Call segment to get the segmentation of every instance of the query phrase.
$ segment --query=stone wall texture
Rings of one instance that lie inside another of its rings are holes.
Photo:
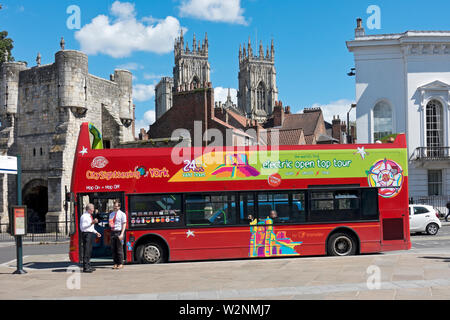
[[[20,155],[22,159],[22,187],[25,194],[37,187],[48,188],[48,212],[44,215],[47,222],[60,221],[65,218],[63,203],[66,185],[70,190],[74,154],[81,123],[90,122],[104,133],[104,139],[109,141],[112,148],[117,147],[122,143],[135,140],[133,129],[134,114],[132,98],[132,73],[126,70],[116,70],[110,80],[103,79],[88,73],[88,56],[81,52],[70,50],[61,50],[55,54],[55,63],[30,68],[23,62],[9,62],[0,66],[0,100],[2,107],[0,111],[0,154],[13,156]],[[8,219],[8,205],[16,204],[16,176],[0,174],[0,222],[5,223]]]

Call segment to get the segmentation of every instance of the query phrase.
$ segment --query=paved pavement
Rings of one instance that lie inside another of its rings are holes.
[[[112,270],[110,264],[98,264],[95,272],[91,274],[77,273],[78,269],[72,266],[66,255],[24,256],[24,268],[29,273],[22,275],[11,275],[17,266],[15,261],[0,265],[0,299],[128,299],[132,300],[145,299],[181,300],[216,299],[264,299],[324,299],[328,300],[341,299],[370,299],[397,300],[450,299],[450,249],[447,253],[431,254],[416,254],[409,252],[397,252],[347,257],[326,257],[250,260],[215,261],[203,262],[173,263],[157,265],[128,265],[122,270]]]
[[[444,245],[439,247],[422,250],[401,251],[348,257],[307,257],[278,259],[250,259],[219,261],[173,263],[157,265],[126,265],[123,270],[112,270],[112,264],[97,262],[95,272],[91,274],[79,273],[79,268],[68,261],[68,254],[24,255],[24,268],[29,273],[22,275],[12,275],[16,268],[16,260],[0,264],[0,300],[11,299],[74,299],[181,300],[270,300],[274,299],[293,300],[305,299],[324,300],[346,299],[353,300],[443,300],[450,300],[450,247]]]

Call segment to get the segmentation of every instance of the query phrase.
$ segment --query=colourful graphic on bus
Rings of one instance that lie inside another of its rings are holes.
[[[372,166],[368,172],[368,182],[371,187],[379,187],[379,195],[385,198],[391,198],[396,196],[401,190],[403,184],[404,178],[403,169],[399,164],[392,160],[385,159],[378,161]]]
[[[247,155],[243,153],[238,154],[224,154],[224,164],[219,165],[210,175],[217,176],[226,176],[231,178],[235,178],[236,176],[243,177],[255,177],[260,175],[260,172],[251,166],[249,164]]]
[[[369,171],[377,172],[377,168],[372,165],[379,162],[379,166],[383,165],[383,157],[387,154],[391,155],[388,161],[388,165],[390,169],[400,168],[402,175],[392,174],[399,181],[391,183],[394,187],[396,183],[401,184],[408,175],[406,149],[398,150],[394,153],[388,149],[371,149],[369,154],[362,146],[356,153],[354,149],[331,150],[285,150],[262,152],[258,151],[236,152],[210,152],[194,158],[184,160],[185,165],[169,177],[169,182],[215,181],[246,180],[266,180],[271,187],[278,187],[282,181],[294,179],[346,178],[358,178],[367,179]],[[390,188],[389,184],[379,186]],[[380,180],[376,176],[372,182]],[[379,183],[383,184],[382,178]]]
[[[303,242],[294,242],[289,238],[286,237],[286,231],[281,231],[275,234],[273,224],[273,220],[269,218],[259,222],[256,219],[250,223],[250,230],[251,234],[250,243],[250,248],[249,257],[267,257],[284,256],[301,255],[295,249],[295,247],[301,245]]]

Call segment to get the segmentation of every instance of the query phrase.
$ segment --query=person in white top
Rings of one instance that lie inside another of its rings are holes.
[[[125,213],[120,210],[121,204],[117,199],[114,203],[114,209],[111,213],[109,217],[109,225],[111,229],[111,247],[114,263],[113,269],[123,269],[124,252],[123,247],[124,234],[126,226],[127,219]]]
[[[91,273],[96,269],[92,268],[90,262],[92,251],[93,236],[101,237],[101,234],[96,231],[94,225],[99,222],[97,219],[93,219],[92,215],[94,211],[94,205],[90,203],[86,205],[85,210],[86,210],[80,218],[80,227],[82,239],[83,249],[82,258],[83,268],[83,272]]]

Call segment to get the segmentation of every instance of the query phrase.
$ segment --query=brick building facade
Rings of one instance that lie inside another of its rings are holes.
[[[191,139],[193,146],[206,146],[212,142],[218,145],[256,145],[256,127],[260,126],[254,123],[253,127],[248,121],[243,123],[246,119],[231,110],[219,108],[215,108],[214,99],[214,90],[211,86],[211,83],[205,83],[195,90],[181,91],[173,93],[173,106],[157,120],[154,124],[150,126],[149,135],[152,138],[162,138],[183,136]],[[222,138],[226,141],[217,141],[216,138]]]

